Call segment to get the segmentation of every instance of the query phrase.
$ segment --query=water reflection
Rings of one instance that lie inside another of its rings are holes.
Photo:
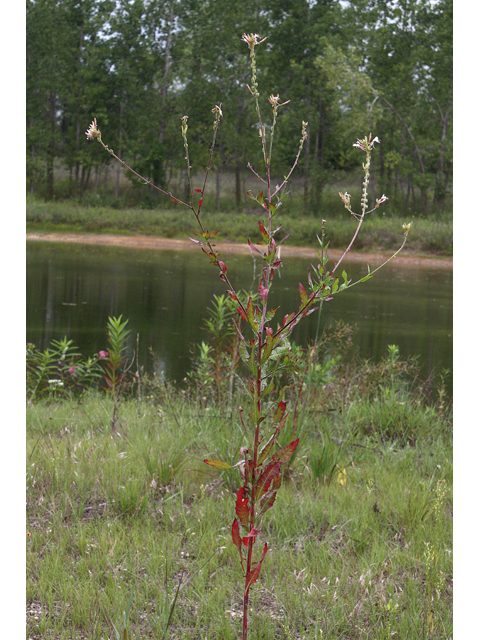
[[[167,379],[181,381],[189,370],[191,347],[206,336],[201,327],[213,294],[224,293],[224,286],[203,253],[195,251],[157,251],[31,241],[27,243],[27,340],[42,348],[47,348],[51,340],[69,336],[86,356],[106,347],[106,324],[109,316],[122,314],[129,319],[130,334],[129,351],[133,353],[139,333],[139,362],[149,371],[155,370]],[[433,371],[452,367],[452,270],[426,267],[414,267],[392,262],[367,282],[351,289],[323,306],[321,328],[339,319],[359,326],[354,342],[361,355],[377,359],[385,355],[388,344],[397,344],[403,356],[418,355],[426,375]],[[287,258],[271,304],[280,305],[279,317],[299,306],[298,281],[305,283],[309,260],[304,258]],[[236,288],[249,288],[255,275],[251,257],[233,254],[228,256],[229,275]],[[317,328],[317,313],[298,325],[293,338],[303,345],[314,339]],[[349,277],[358,278],[366,274],[366,264],[345,262]],[[153,362],[149,351],[150,347],[156,354]],[[256,273],[262,267],[257,260]]]

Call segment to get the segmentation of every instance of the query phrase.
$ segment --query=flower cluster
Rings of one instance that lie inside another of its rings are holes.
[[[217,115],[222,118],[223,114],[221,107],[221,103],[220,106],[216,105],[215,106],[212,110],[212,114],[213,112],[217,117]]]
[[[412,222],[408,223],[407,225],[407,223],[403,224],[403,230],[405,237],[407,237],[412,224]]]
[[[213,126],[213,130],[216,131],[221,118],[223,114],[221,107],[222,103],[219,104],[221,105],[215,105],[215,106],[212,110],[212,112],[215,116],[215,118]]]
[[[283,103],[280,103],[279,97],[278,93],[275,97],[273,94],[269,96],[268,100],[269,102],[274,108],[275,109],[281,106],[283,106],[289,103],[290,99]]]
[[[380,141],[378,137],[375,137],[372,141],[371,136],[372,134],[370,133],[368,138],[368,140],[366,136],[363,140],[357,139],[357,142],[353,144],[353,146],[358,148],[365,152],[370,151],[374,149],[374,145],[376,142],[380,144]]]
[[[262,37],[261,36],[257,34],[250,34],[248,35],[244,33],[241,39],[248,44],[249,47],[251,48],[265,41],[266,37],[260,40],[257,39]]]
[[[97,126],[97,122],[95,117],[94,119],[85,133],[86,136],[88,140],[92,140],[96,139],[101,140],[101,133]]]
[[[350,209],[351,204],[351,194],[347,193],[349,192],[341,193],[343,192],[339,192],[339,195],[342,200],[343,201],[346,208],[349,209]]]

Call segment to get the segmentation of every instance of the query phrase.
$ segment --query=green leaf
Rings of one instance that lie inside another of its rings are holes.
[[[252,297],[249,297],[249,301],[248,299],[246,314],[247,320],[254,331],[257,332],[258,330],[258,324],[255,319],[255,317]]]
[[[258,460],[258,464],[260,465],[265,461],[269,454],[275,442],[276,435],[276,431],[270,438],[264,447],[261,449]]]
[[[251,373],[254,378],[256,378],[258,371],[256,360],[254,356],[254,354],[251,354],[247,360],[247,364]]]
[[[274,308],[267,311],[265,317],[265,323],[270,323],[273,318],[279,307],[275,308]]]
[[[239,343],[239,348],[240,356],[243,362],[246,363],[248,362],[250,356],[249,356],[247,348],[244,341],[242,339]]]
[[[299,284],[299,288],[301,301],[301,305],[302,307],[306,304],[308,303],[308,296],[304,287],[300,282]]]
[[[204,463],[205,463],[218,469],[219,469],[223,470],[232,468],[232,465],[229,464],[224,462],[214,460],[204,459]]]
[[[272,352],[274,344],[273,337],[273,333],[270,331],[267,335],[266,342],[264,347],[262,351],[261,362],[262,365],[268,360]]]
[[[261,397],[262,399],[267,395],[271,393],[274,389],[274,382],[273,377],[268,384],[267,383],[263,389],[262,387]]]

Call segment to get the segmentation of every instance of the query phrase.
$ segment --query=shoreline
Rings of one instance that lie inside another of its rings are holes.
[[[70,243],[155,250],[192,250],[198,248],[197,244],[187,239],[179,239],[140,235],[132,236],[124,236],[112,234],[102,234],[50,232],[46,233],[26,233],[26,241],[38,241]],[[400,253],[395,259],[395,263],[407,266],[446,268],[453,269],[453,258],[415,255]],[[350,251],[346,259],[353,261],[371,262],[387,260],[394,252],[375,252],[363,253]],[[307,247],[290,246],[286,245],[281,247],[282,256],[310,257],[314,258],[317,254],[314,249]],[[250,250],[247,244],[224,242],[219,242],[215,244],[219,252],[249,254]],[[328,255],[334,260],[340,258],[344,254],[342,250],[328,249]]]

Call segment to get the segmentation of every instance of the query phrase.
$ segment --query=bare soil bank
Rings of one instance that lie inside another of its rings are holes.
[[[187,239],[176,239],[146,236],[124,236],[109,234],[66,233],[27,233],[26,239],[54,242],[60,242],[107,246],[129,247],[138,249],[179,250],[185,250],[198,249],[198,245]],[[453,259],[425,256],[412,255],[404,251],[395,258],[395,262],[407,266],[448,268],[453,269]],[[393,253],[363,253],[349,252],[348,259],[372,264],[381,262],[389,258]],[[282,256],[294,256],[315,258],[317,254],[314,249],[306,247],[297,247],[285,245],[281,250]],[[219,252],[243,253],[248,254],[250,250],[247,244],[217,242],[216,246]],[[328,253],[332,260],[339,259],[344,252],[329,248]]]

